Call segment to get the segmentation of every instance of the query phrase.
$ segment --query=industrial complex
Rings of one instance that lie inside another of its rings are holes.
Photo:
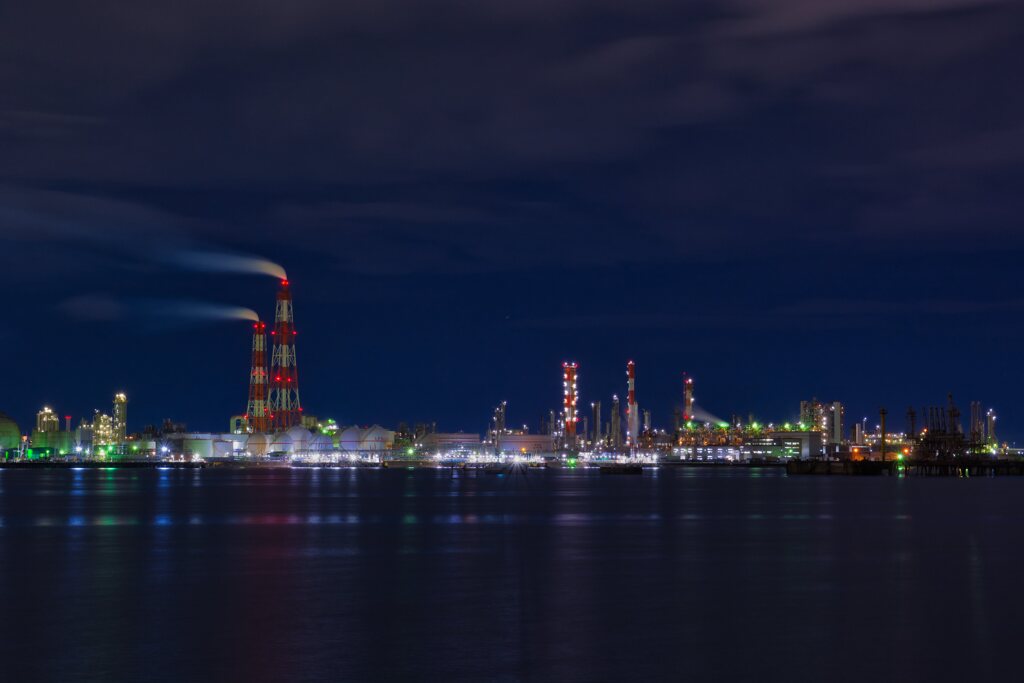
[[[669,426],[653,425],[650,410],[641,408],[637,390],[637,365],[630,359],[625,365],[625,404],[614,394],[605,413],[602,400],[592,400],[587,411],[580,408],[580,364],[570,360],[561,365],[561,398],[536,431],[509,427],[507,401],[498,404],[484,433],[441,433],[434,424],[398,425],[391,429],[376,425],[343,425],[305,413],[300,399],[292,289],[288,278],[281,278],[276,296],[273,328],[258,320],[253,325],[246,411],[230,418],[225,432],[195,432],[170,420],[135,431],[129,430],[127,394],[115,393],[109,414],[98,410],[74,426],[72,415],[61,416],[49,405],[38,411],[35,428],[25,433],[8,417],[0,412],[0,451],[5,462],[211,462],[249,464],[335,464],[374,465],[397,461],[456,463],[522,461],[550,464],[600,462],[653,463],[750,463],[801,460],[858,461],[911,459],[945,461],[961,458],[1002,458],[1021,455],[997,439],[995,412],[972,401],[966,428],[951,394],[942,405],[906,410],[904,429],[891,429],[884,408],[871,426],[866,418],[848,425],[842,402],[803,401],[789,421],[760,422],[752,416],[721,419],[704,410],[695,398],[695,378],[687,373],[681,374],[680,403]]]

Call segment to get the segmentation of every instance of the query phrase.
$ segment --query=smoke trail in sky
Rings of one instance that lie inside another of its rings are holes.
[[[182,302],[151,302],[155,309],[149,312],[150,316],[157,317],[165,315],[181,318],[203,320],[247,320],[258,322],[259,318],[258,314],[250,308],[206,303],[180,301]]]
[[[98,320],[141,319],[155,322],[219,320],[246,320],[259,322],[259,315],[250,308],[201,302],[173,300],[123,300],[103,295],[90,294],[67,299],[59,307],[62,311],[73,317],[84,320]]]
[[[222,253],[199,251],[179,251],[172,254],[171,260],[175,265],[196,270],[211,272],[225,272],[263,274],[281,279],[287,279],[286,272],[282,266],[261,257]]]

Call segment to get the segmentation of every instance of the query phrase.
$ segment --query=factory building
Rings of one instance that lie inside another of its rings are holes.
[[[743,460],[792,459],[803,459],[821,457],[824,452],[824,446],[822,432],[815,430],[806,431],[779,431],[771,432],[762,436],[754,436],[746,440],[743,446]]]
[[[554,452],[554,442],[551,435],[520,433],[511,433],[503,436],[497,448],[498,454],[512,455],[519,454],[540,454]]]
[[[476,452],[480,451],[482,446],[480,434],[476,434],[459,432],[455,433],[436,433],[424,434],[418,441],[419,447],[430,453],[447,453],[463,451]],[[503,441],[508,437],[503,437]]]

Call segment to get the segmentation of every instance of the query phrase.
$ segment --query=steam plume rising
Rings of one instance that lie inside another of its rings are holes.
[[[250,308],[201,302],[154,300],[121,300],[106,296],[93,294],[75,297],[62,303],[59,307],[62,311],[76,318],[87,320],[141,319],[150,321],[227,320],[246,320],[259,322],[259,315]]]
[[[259,322],[259,315],[250,308],[204,303],[180,302],[172,302],[163,304],[158,304],[157,309],[149,314],[157,316],[166,315],[189,319],[228,320],[249,320],[255,322]]]
[[[227,272],[261,274],[281,279],[287,279],[286,272],[282,266],[261,257],[198,251],[181,251],[173,253],[171,259],[174,264],[195,270],[214,272]]]

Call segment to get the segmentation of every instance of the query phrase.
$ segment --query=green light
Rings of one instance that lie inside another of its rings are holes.
[[[413,447],[409,447],[407,450],[407,454],[410,455],[410,456],[415,454],[415,450]]]
[[[791,430],[791,426],[790,423],[785,423],[783,426],[786,431]]]
[[[720,428],[725,429],[729,427],[729,423],[725,422],[720,422],[718,425]]]

